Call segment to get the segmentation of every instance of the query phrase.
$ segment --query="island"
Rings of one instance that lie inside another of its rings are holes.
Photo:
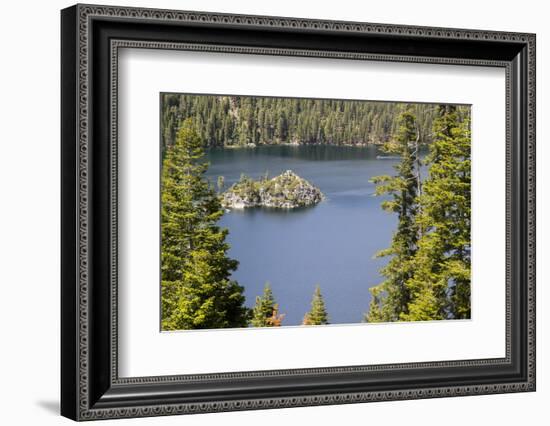
[[[239,181],[234,184],[220,196],[222,207],[230,209],[241,209],[255,207],[264,207],[284,209],[291,209],[310,206],[314,205],[320,202],[325,198],[321,191],[316,187],[290,170],[288,170],[283,173],[270,179],[266,175],[258,180],[255,180],[243,174]]]

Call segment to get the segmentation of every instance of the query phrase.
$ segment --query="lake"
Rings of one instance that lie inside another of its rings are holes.
[[[238,181],[242,173],[256,179],[268,172],[271,178],[289,169],[319,188],[326,195],[326,200],[312,207],[287,211],[261,208],[228,211],[222,218],[220,225],[229,229],[228,241],[231,246],[229,255],[241,263],[232,276],[244,287],[248,307],[254,305],[256,296],[261,295],[266,281],[270,282],[281,313],[285,314],[283,325],[299,325],[308,310],[315,287],[319,283],[325,301],[330,323],[354,323],[361,322],[370,302],[369,288],[381,282],[379,270],[388,260],[373,258],[376,252],[389,246],[397,222],[396,215],[383,211],[380,206],[383,197],[374,196],[375,186],[369,180],[375,176],[394,173],[395,159],[376,159],[381,152],[375,147],[299,146],[264,146],[244,149],[209,149],[206,159],[211,163],[206,175],[215,183],[218,176],[224,176],[226,188]]]

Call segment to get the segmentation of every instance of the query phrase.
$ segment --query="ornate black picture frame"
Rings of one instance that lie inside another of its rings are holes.
[[[62,267],[61,300],[62,337],[61,414],[75,420],[84,420],[241,410],[529,391],[535,391],[535,35],[517,33],[237,15],[86,5],[77,5],[61,11],[62,89],[62,184]],[[117,51],[122,47],[189,50],[351,59],[501,67],[506,70],[506,203],[506,354],[505,358],[404,364],[394,364],[153,377],[119,378],[117,363],[117,126]]]

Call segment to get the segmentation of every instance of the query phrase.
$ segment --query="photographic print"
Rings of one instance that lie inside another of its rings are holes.
[[[160,97],[161,203],[161,331],[255,327],[314,326],[340,324],[471,319],[470,278],[471,165],[470,106],[465,105],[203,94],[162,93]]]

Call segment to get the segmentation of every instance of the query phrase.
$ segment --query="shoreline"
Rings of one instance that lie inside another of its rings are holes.
[[[206,149],[234,149],[238,150],[243,149],[252,149],[262,147],[279,147],[283,146],[290,147],[310,147],[314,146],[333,147],[352,147],[360,148],[379,147],[383,145],[383,141],[379,143],[357,144],[330,144],[322,143],[308,144],[290,143],[268,144],[258,144],[236,145],[215,146],[211,147],[207,147]]]

